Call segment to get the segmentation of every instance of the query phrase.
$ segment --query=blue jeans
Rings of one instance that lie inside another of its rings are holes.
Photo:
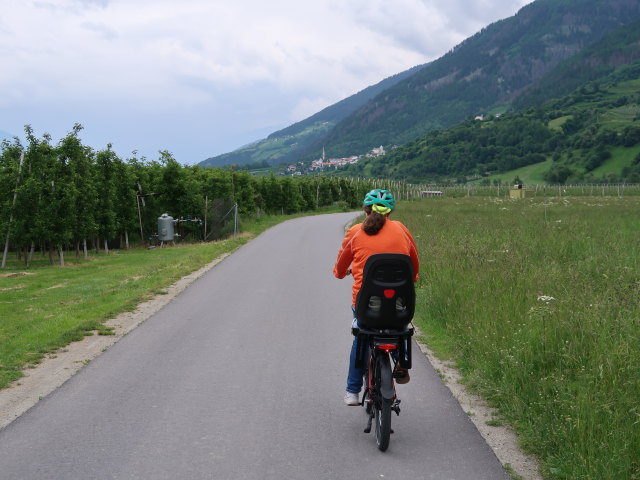
[[[363,377],[365,369],[363,365],[362,369],[356,367],[356,359],[357,337],[354,336],[350,356],[347,380],[347,384],[346,391],[352,393],[358,393],[361,391],[363,384]],[[355,311],[352,306],[353,315],[354,317],[353,321],[357,323],[357,319],[355,317]]]

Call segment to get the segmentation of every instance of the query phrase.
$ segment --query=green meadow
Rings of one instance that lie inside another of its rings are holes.
[[[608,196],[540,197],[512,200],[502,197],[439,197],[404,203],[395,215],[413,231],[421,254],[423,268],[418,287],[418,311],[416,321],[427,342],[440,356],[456,361],[471,389],[482,394],[500,412],[497,421],[513,425],[525,450],[541,458],[544,476],[554,479],[640,479],[640,197]]]

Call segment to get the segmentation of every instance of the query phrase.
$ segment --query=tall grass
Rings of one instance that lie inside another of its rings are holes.
[[[471,387],[482,393],[519,432],[523,447],[541,457],[545,477],[556,479],[640,479],[640,197],[584,197],[540,198],[513,200],[484,197],[436,198],[404,203],[396,216],[413,230],[421,252],[423,272],[419,287],[417,322],[439,352],[456,360]]]

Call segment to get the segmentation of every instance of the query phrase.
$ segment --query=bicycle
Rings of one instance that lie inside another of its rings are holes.
[[[398,363],[397,356],[402,354],[393,355],[392,352],[407,352],[410,345],[409,340],[413,333],[413,328],[407,328],[401,331],[385,330],[370,330],[359,328],[357,333],[367,337],[368,357],[365,375],[365,390],[361,404],[365,407],[368,418],[364,433],[370,433],[375,419],[375,437],[378,448],[382,451],[387,450],[390,441],[392,412],[400,415],[400,402],[395,387],[393,372]]]
[[[370,256],[365,265],[362,286],[357,298],[355,313],[359,324],[353,327],[352,332],[357,338],[356,364],[360,366],[365,365],[365,390],[361,403],[365,408],[368,418],[364,433],[370,433],[375,419],[375,435],[379,451],[386,451],[389,445],[391,432],[391,413],[400,414],[400,401],[395,390],[394,373],[397,367],[407,370],[411,368],[411,338],[415,330],[409,326],[415,310],[415,292],[413,284],[413,267],[409,257],[401,254],[379,254]]]

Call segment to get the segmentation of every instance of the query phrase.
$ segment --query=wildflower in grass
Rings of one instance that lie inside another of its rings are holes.
[[[540,295],[542,296],[538,296],[537,300],[546,303],[557,300],[553,297],[544,295]]]

